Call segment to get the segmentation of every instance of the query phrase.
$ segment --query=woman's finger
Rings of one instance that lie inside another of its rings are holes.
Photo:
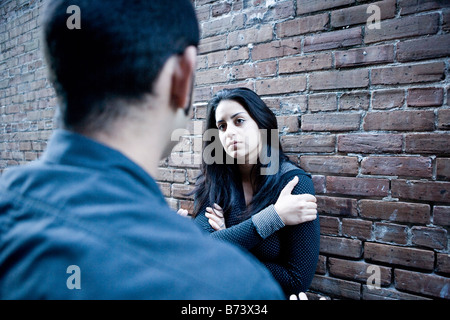
[[[219,226],[214,220],[210,219],[208,221],[209,223],[212,227],[214,229],[217,231],[221,229],[220,228]]]
[[[214,213],[220,217],[223,218],[223,210],[218,204],[214,203]]]
[[[223,224],[223,219],[219,217],[214,214],[208,213],[207,213],[204,215],[208,218],[213,220],[214,221],[220,226]]]

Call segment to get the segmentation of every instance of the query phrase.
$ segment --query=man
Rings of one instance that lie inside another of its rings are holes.
[[[169,208],[154,179],[160,159],[167,157],[174,143],[170,142],[171,132],[186,125],[190,109],[199,32],[194,10],[189,0],[130,1],[126,0],[52,0],[46,9],[43,21],[43,42],[51,79],[60,100],[61,129],[55,132],[42,159],[28,166],[7,170],[0,182],[0,299],[283,299],[282,292],[267,270],[249,255],[232,246],[209,239],[191,221],[179,216]],[[77,5],[81,18],[80,28],[67,28],[67,7]]]

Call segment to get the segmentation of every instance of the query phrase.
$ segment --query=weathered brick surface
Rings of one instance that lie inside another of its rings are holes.
[[[202,37],[199,48],[194,96],[194,117],[188,128],[191,136],[183,137],[171,156],[160,161],[157,181],[170,207],[176,210],[181,207],[192,210],[194,200],[184,194],[192,189],[199,171],[202,139],[198,132],[204,129],[207,102],[218,90],[243,86],[257,91],[277,117],[282,147],[290,159],[311,173],[316,193],[321,227],[321,245],[319,261],[309,295],[318,298],[317,294],[333,299],[448,299],[450,272],[449,230],[450,226],[450,109],[449,105],[450,7],[445,1],[387,0],[364,1],[344,0],[286,0],[280,1],[258,0],[194,0]],[[0,3],[0,172],[11,166],[25,164],[41,156],[56,125],[54,117],[57,100],[47,78],[46,66],[42,59],[39,21],[43,1],[9,0]],[[368,266],[381,268],[381,288],[370,288]],[[367,25],[374,5],[380,9],[380,29]]]

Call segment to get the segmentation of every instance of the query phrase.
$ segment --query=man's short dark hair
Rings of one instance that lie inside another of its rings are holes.
[[[64,128],[76,131],[89,131],[103,129],[110,121],[128,112],[121,102],[139,102],[145,94],[154,93],[152,86],[168,58],[173,55],[180,54],[190,45],[199,46],[199,27],[191,0],[49,0],[43,20],[43,30],[44,50],[50,72],[49,76],[61,101],[60,107],[62,124]],[[72,5],[80,7],[80,29],[69,29],[66,22],[71,16],[67,9]]]

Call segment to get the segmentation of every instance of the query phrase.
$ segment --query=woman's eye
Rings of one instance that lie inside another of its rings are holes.
[[[235,121],[238,123],[242,123],[246,120],[240,118]]]
[[[225,126],[222,124],[218,126],[218,130],[221,131],[223,131]]]

